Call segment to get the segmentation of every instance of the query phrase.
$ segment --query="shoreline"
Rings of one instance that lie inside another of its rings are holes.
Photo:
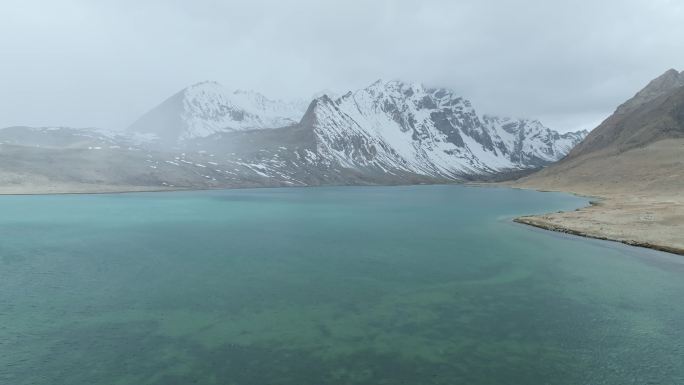
[[[684,139],[675,137],[644,144],[639,147],[618,151],[619,147],[609,147],[588,155],[565,159],[528,177],[505,183],[514,188],[568,192],[579,195],[600,198],[593,205],[572,211],[550,213],[538,215],[522,215],[518,222],[557,232],[561,231],[587,237],[615,241],[630,245],[654,249],[684,256],[684,167]]]
[[[669,199],[661,197],[653,197],[649,200],[632,202],[620,196],[596,195],[558,189],[540,189],[508,185],[512,188],[531,190],[542,192],[562,192],[589,199],[589,205],[570,211],[561,211],[550,213],[517,216],[511,220],[516,223],[544,230],[573,235],[588,238],[621,243],[630,246],[650,249],[680,256],[684,256],[684,244],[680,245],[670,239],[658,239],[659,236],[667,235],[678,225],[666,224],[664,231],[657,231],[656,225],[663,226],[662,222],[668,222],[662,218],[668,215],[662,210],[671,210],[675,215],[682,209],[673,209],[674,204]],[[660,217],[660,223],[655,220],[656,216]]]
[[[557,225],[546,222],[538,216],[522,216],[511,219],[513,222],[540,229],[594,239],[621,243],[629,246],[645,248],[684,256],[684,249],[676,247],[635,240],[613,238],[596,234],[591,234],[581,230],[577,230],[567,227]]]

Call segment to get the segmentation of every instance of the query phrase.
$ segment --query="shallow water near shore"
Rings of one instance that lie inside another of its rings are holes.
[[[0,384],[121,384],[293,384],[684,384],[684,263],[654,251],[553,234],[512,223],[509,218],[520,215],[572,209],[588,204],[586,199],[563,194],[496,188],[453,186],[416,186],[408,187],[348,187],[242,190],[104,195],[0,196]]]

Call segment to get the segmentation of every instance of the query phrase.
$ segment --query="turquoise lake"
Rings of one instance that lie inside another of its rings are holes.
[[[604,384],[684,384],[684,257],[548,232],[512,223],[512,216],[578,208],[588,201],[567,194],[455,186],[301,188],[97,195],[0,196],[0,385],[196,384],[287,385],[359,384],[380,385],[526,384],[575,385]]]

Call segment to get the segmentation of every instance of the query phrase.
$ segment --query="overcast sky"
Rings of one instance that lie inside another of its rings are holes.
[[[1,0],[0,9],[0,126],[37,125],[94,126],[114,129],[126,127],[141,114],[191,83],[215,79],[230,88],[254,89],[274,98],[306,97],[325,89],[341,92],[362,87],[378,79],[397,79],[451,88],[471,100],[479,112],[537,118],[559,131],[593,127],[646,83],[669,68],[684,69],[684,0],[521,1],[389,0],[214,1],[130,0]]]

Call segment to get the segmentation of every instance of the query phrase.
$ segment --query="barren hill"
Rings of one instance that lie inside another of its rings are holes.
[[[570,213],[560,213],[538,217],[524,217],[521,221],[537,226],[615,240],[684,253],[684,162],[684,73],[670,70],[650,83],[595,129],[561,161],[516,182],[516,186],[549,190],[569,191],[604,198],[598,205]]]

